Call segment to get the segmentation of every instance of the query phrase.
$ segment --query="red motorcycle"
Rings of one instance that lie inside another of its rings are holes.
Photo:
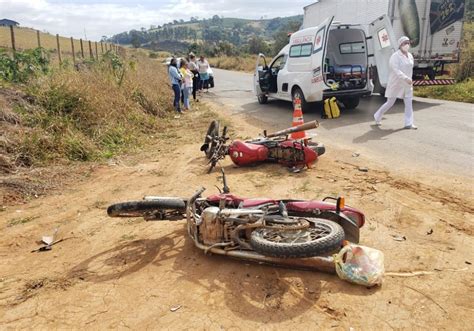
[[[215,165],[228,154],[235,165],[242,166],[253,164],[260,162],[277,162],[294,169],[297,171],[305,166],[310,167],[317,159],[321,155],[325,153],[325,146],[321,143],[310,142],[310,139],[300,140],[295,140],[289,139],[289,134],[317,128],[319,124],[315,121],[310,122],[270,134],[264,132],[263,136],[255,139],[243,142],[239,140],[235,140],[228,147],[226,143],[229,139],[227,136],[227,127],[224,127],[221,135],[219,135],[219,122],[214,120],[209,127],[204,142],[201,149],[206,155],[209,160],[210,167],[208,172],[211,172]]]
[[[222,169],[224,183],[223,190],[206,198],[200,197],[205,189],[201,188],[189,199],[154,196],[148,196],[141,200],[114,204],[108,207],[107,212],[110,217],[143,217],[147,220],[154,219],[180,220],[186,216],[188,233],[197,247],[208,252],[256,261],[289,265],[299,265],[327,271],[334,271],[334,264],[328,255],[337,251],[342,247],[344,240],[359,243],[359,229],[364,225],[365,219],[364,214],[356,209],[345,205],[343,198],[326,198],[321,201],[286,199],[272,199],[264,198],[250,199],[231,194],[226,182],[225,175]],[[309,257],[319,257],[311,260],[305,259]],[[334,204],[327,201],[333,200]]]

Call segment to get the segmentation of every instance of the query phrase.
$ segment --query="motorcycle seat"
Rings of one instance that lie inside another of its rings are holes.
[[[244,200],[243,200],[241,205],[243,208],[247,208],[254,207],[270,203],[272,204],[276,204],[276,201],[272,199],[246,199]]]

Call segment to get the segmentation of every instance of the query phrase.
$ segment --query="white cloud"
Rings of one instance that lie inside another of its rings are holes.
[[[259,1],[237,0],[215,0],[211,2],[203,0],[185,0],[143,1],[138,2],[130,1],[111,0],[107,1],[75,0],[64,1],[50,0],[0,0],[0,18],[6,18],[18,21],[20,25],[76,38],[84,38],[84,31],[89,39],[98,40],[103,35],[110,36],[114,34],[133,29],[166,23],[176,19],[188,20],[190,16],[209,17],[216,15],[230,17],[252,18],[286,16],[302,14],[302,7],[312,1],[295,1],[273,0],[269,6],[268,2]]]

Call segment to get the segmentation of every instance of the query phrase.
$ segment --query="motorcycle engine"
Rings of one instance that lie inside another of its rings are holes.
[[[214,206],[205,208],[201,215],[201,223],[199,228],[201,237],[203,243],[207,245],[211,245],[217,243],[223,242],[223,225],[220,221],[218,216],[219,212],[219,208]]]

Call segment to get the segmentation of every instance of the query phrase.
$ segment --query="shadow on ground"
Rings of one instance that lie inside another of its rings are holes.
[[[195,247],[184,227],[157,239],[137,240],[121,244],[113,248],[97,254],[83,261],[69,272],[69,277],[78,278],[87,282],[98,283],[125,277],[140,270],[150,264],[160,266],[167,260],[173,260],[172,267],[177,285],[187,282],[204,289],[207,294],[201,300],[216,292],[221,292],[224,298],[224,302],[228,309],[243,319],[267,323],[275,323],[293,319],[316,306],[323,312],[331,317],[337,317],[344,313],[335,310],[319,302],[322,291],[343,292],[350,295],[365,296],[375,293],[375,291],[345,283],[336,276],[312,271],[295,270],[247,262],[216,255],[206,255]],[[190,294],[190,300],[195,298]]]

